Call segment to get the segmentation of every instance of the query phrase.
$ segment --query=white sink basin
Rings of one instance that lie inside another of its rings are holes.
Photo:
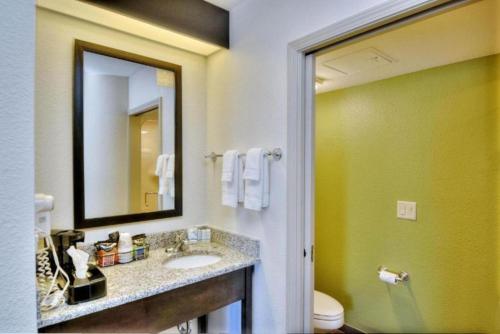
[[[211,265],[216,263],[220,261],[221,257],[217,255],[205,254],[192,254],[170,259],[164,262],[163,265],[164,267],[172,269],[187,269],[194,268]]]

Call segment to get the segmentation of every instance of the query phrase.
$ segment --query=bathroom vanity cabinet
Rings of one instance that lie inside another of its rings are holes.
[[[241,321],[242,333],[252,333],[252,281],[253,265],[247,267],[148,297],[125,304],[93,313],[67,321],[38,329],[43,333],[79,332],[96,333],[119,332],[123,333],[140,332],[156,333],[197,317],[201,334],[207,331],[207,314],[220,308],[238,301],[242,301],[241,312]]]

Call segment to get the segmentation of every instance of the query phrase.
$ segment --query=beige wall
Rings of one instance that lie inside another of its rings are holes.
[[[87,230],[86,235],[89,241],[106,238],[109,231],[117,229],[131,233],[161,231],[189,226],[206,222],[206,174],[203,157],[205,152],[206,128],[206,58],[158,43],[153,42],[83,21],[42,9],[37,9],[36,102],[35,120],[36,160],[36,191],[54,195],[56,201],[53,219],[53,228],[73,228],[73,187],[72,164],[72,91],[73,69],[73,45],[75,38],[182,65],[183,87],[183,127],[184,215],[180,217],[143,223],[138,223]]]

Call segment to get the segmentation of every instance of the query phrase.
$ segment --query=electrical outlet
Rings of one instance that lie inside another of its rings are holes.
[[[397,201],[397,218],[409,220],[416,220],[417,209],[416,208],[416,202],[402,201]]]

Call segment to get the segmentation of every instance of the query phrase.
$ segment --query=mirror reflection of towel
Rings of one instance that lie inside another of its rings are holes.
[[[166,170],[167,188],[167,192],[173,199],[175,196],[175,171],[175,156],[176,155],[173,154],[169,155],[168,160],[166,164]]]
[[[163,154],[158,156],[156,166],[155,175],[159,177],[159,183],[158,194],[163,195],[167,194],[168,190],[168,179],[167,172],[169,156],[168,154]]]

